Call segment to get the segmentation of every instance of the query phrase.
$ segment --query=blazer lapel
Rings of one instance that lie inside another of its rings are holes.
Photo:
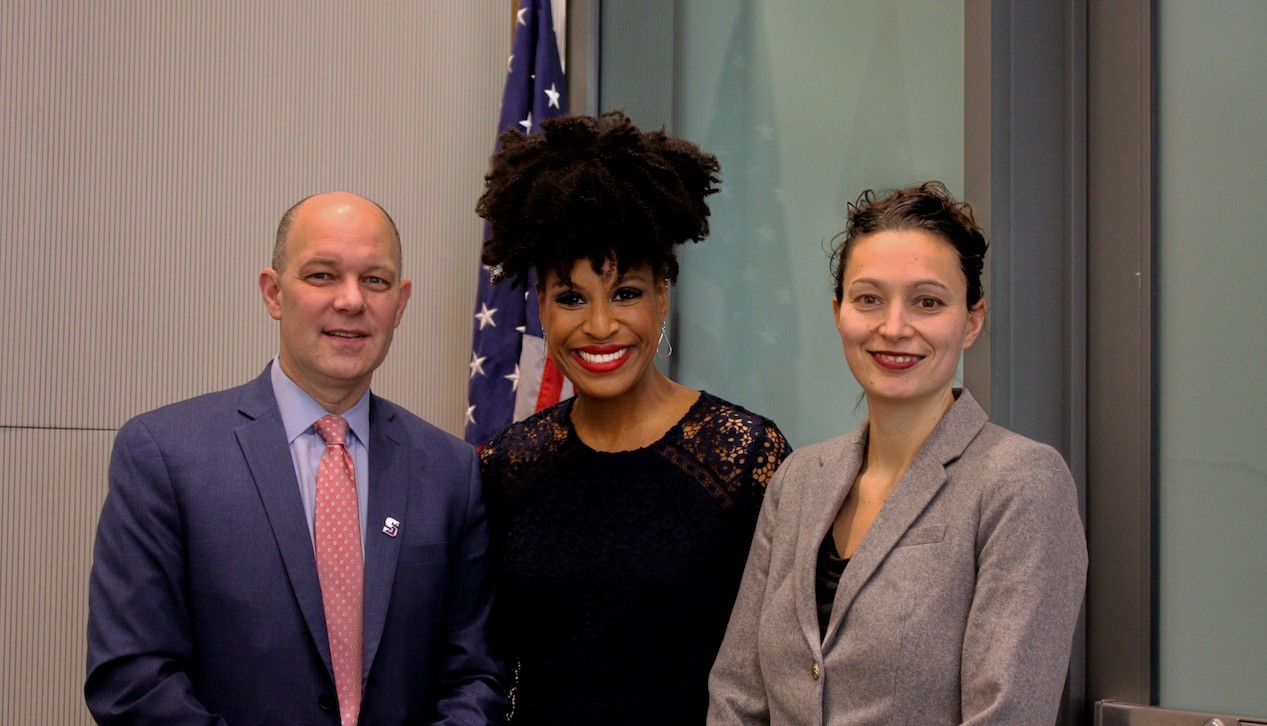
[[[257,488],[280,552],[293,591],[303,616],[327,669],[333,678],[327,633],[313,546],[283,425],[266,367],[265,373],[248,385],[238,408],[250,420],[237,428],[236,435]]]
[[[364,627],[364,674],[367,679],[384,630],[402,538],[384,531],[389,517],[397,521],[400,528],[411,526],[404,515],[408,507],[409,479],[409,450],[406,432],[397,420],[394,407],[373,395],[370,402],[369,491],[365,538]]]
[[[861,462],[866,426],[865,422],[852,433],[839,439],[820,455],[814,479],[807,488],[800,515],[802,534],[798,540],[794,563],[794,572],[798,573],[799,581],[795,583],[798,618],[805,636],[815,653],[819,653],[820,642],[816,593],[817,560],[819,549],[856,477]]]
[[[985,425],[988,417],[966,390],[961,390],[956,401],[943,417],[893,491],[862,540],[845,570],[838,587],[825,640],[833,638],[849,608],[863,587],[876,572],[893,549],[947,482],[946,466],[958,458]],[[843,494],[832,510],[833,517],[843,501]],[[855,463],[852,476],[856,476],[857,468]]]

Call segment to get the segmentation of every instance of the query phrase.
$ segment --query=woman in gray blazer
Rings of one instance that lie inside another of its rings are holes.
[[[969,392],[952,387],[960,354],[976,340],[986,317],[980,276],[987,244],[967,205],[954,201],[941,183],[931,182],[883,195],[866,192],[850,207],[848,224],[832,259],[836,283],[833,309],[849,368],[865,392],[869,417],[853,433],[794,452],[769,484],[736,605],[710,680],[709,724],[1052,724],[1056,716],[1085,583],[1086,549],[1073,480],[1057,451],[991,424]]]

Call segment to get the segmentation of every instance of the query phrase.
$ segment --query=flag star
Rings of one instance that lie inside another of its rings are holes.
[[[522,25],[526,25],[525,15],[528,11],[528,7],[523,7],[525,8],[520,8],[517,12],[517,24]]]
[[[507,73],[513,73],[513,64],[515,56],[512,54],[508,56],[507,65]]]
[[[475,405],[469,405],[467,408],[465,418],[467,424],[474,425],[476,422],[474,417]]]
[[[521,325],[515,327],[515,330],[521,334],[525,334],[526,332],[526,326]]]
[[[776,331],[766,329],[757,332],[757,334],[765,344],[775,346],[777,334]]]
[[[548,107],[560,108],[560,92],[556,90],[556,84],[552,83],[551,87],[543,92],[548,96]]]
[[[472,380],[477,374],[482,376],[486,375],[482,367],[487,358],[479,356],[474,352],[472,352],[472,357],[469,366]]]
[[[498,308],[489,308],[485,302],[481,301],[481,311],[474,316],[479,322],[479,330],[483,331],[486,326],[496,327],[494,316]]]
[[[533,125],[532,114],[533,113],[529,112],[527,118],[518,122],[518,125],[523,126],[525,133],[530,133]]]
[[[502,377],[512,382],[512,392],[517,391],[517,387],[519,380],[520,372],[518,364],[516,364],[513,373]]]

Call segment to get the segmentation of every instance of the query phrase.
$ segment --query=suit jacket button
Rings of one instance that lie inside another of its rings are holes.
[[[320,709],[327,712],[334,711],[337,707],[337,701],[334,695],[328,691],[326,692],[322,692],[318,697],[317,702]]]
[[[821,674],[821,670],[819,664],[815,661],[811,666],[810,671],[811,675],[814,680],[819,680]]]

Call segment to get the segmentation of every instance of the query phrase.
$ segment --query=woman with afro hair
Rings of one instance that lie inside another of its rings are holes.
[[[506,428],[481,449],[481,469],[499,563],[496,627],[513,672],[511,724],[701,724],[707,710],[707,679],[735,599],[766,483],[790,448],[774,422],[704,392],[692,390],[667,378],[653,363],[662,342],[669,305],[668,289],[678,275],[675,246],[708,234],[707,196],[717,190],[718,162],[693,144],[658,132],[641,132],[620,112],[596,117],[564,117],[543,122],[540,134],[503,133],[476,210],[491,226],[482,257],[498,281],[526,282],[534,278],[547,354],[571,383],[576,396]]]

